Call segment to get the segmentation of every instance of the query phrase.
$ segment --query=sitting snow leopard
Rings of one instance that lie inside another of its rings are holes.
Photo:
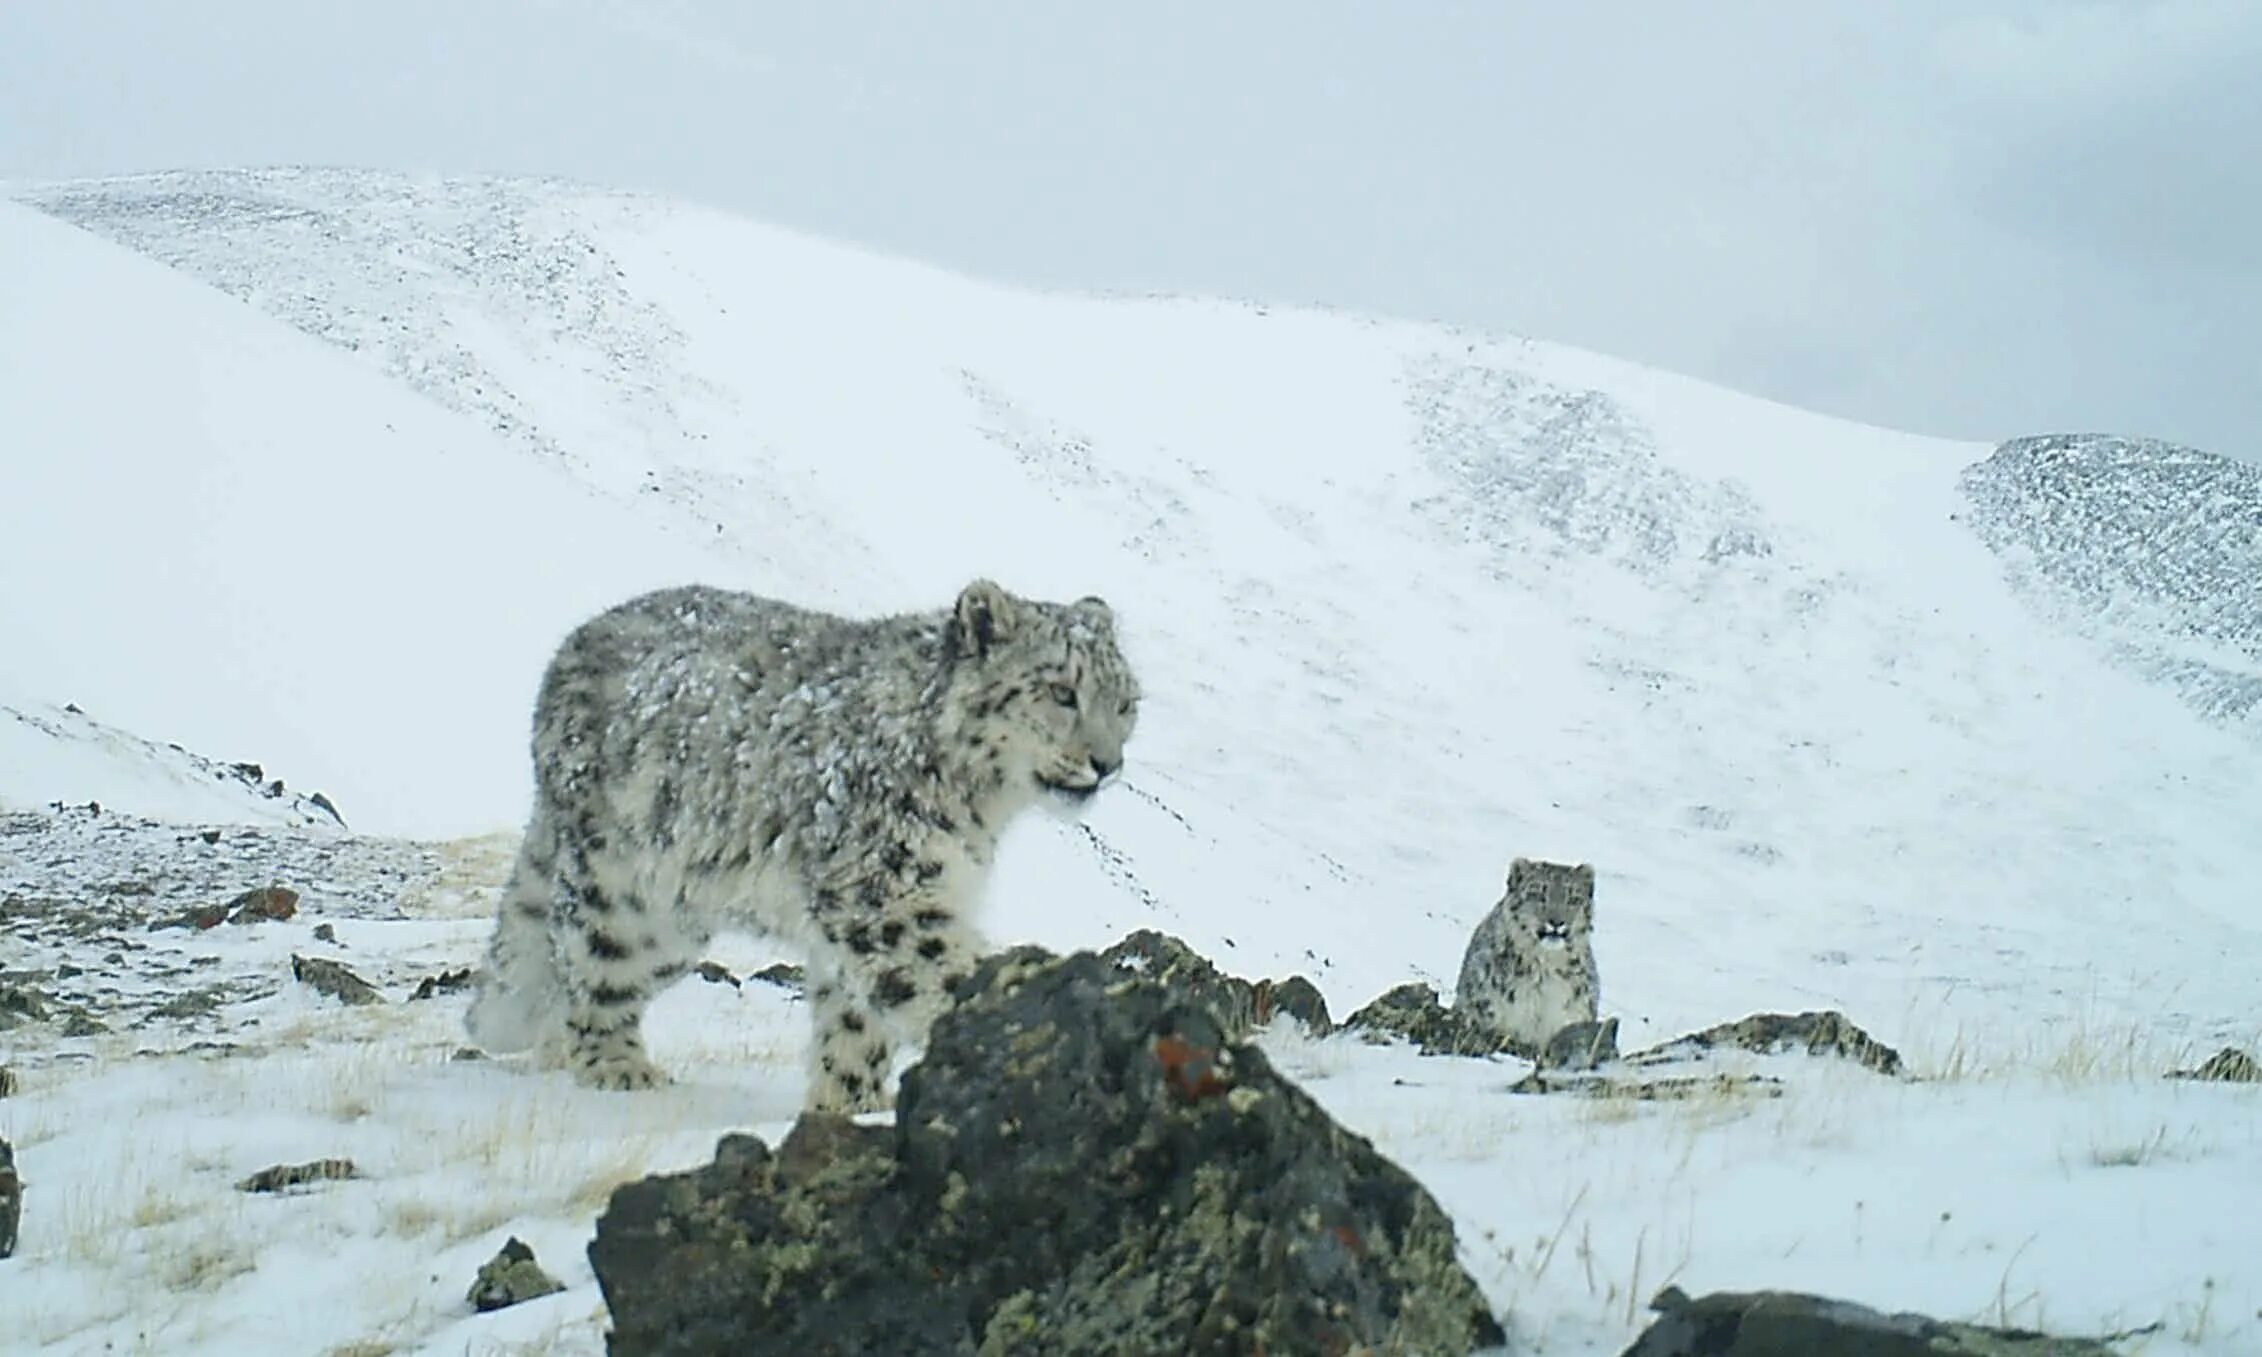
[[[1487,1031],[1508,1041],[1520,1054],[1537,1055],[1563,1027],[1597,1020],[1599,986],[1592,946],[1594,869],[1589,865],[1572,866],[1517,857],[1511,865],[1503,897],[1475,929],[1463,958],[1454,1006]]]
[[[467,1025],[475,1041],[493,1053],[535,1048],[591,1086],[629,1090],[666,1082],[643,1050],[640,1020],[654,993],[683,974],[718,929],[758,930],[804,949],[814,1030],[807,1108],[850,1112],[885,1107],[893,1045],[921,1039],[954,980],[972,970],[983,945],[968,919],[1008,820],[1045,795],[1080,804],[1118,770],[1137,717],[1139,687],[1116,643],[1110,606],[1095,597],[1064,605],[1022,598],[985,579],[966,586],[950,610],[861,621],[704,586],[645,594],[583,623],[560,646],[541,684],[532,733],[537,795]]]

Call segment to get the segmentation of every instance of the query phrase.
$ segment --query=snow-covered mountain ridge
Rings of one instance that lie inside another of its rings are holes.
[[[1262,969],[1312,968],[1342,1003],[1413,971],[1445,980],[1511,854],[1591,858],[1605,874],[1603,956],[1638,1025],[1717,1017],[1720,989],[1761,981],[1775,999],[1961,1022],[1952,997],[2004,987],[2051,1011],[2110,1009],[2201,1031],[2252,1011],[2243,981],[2187,970],[2189,938],[2122,938],[2127,911],[2163,907],[2211,932],[2201,955],[2255,946],[2249,895],[2257,745],[2179,706],[2187,687],[2128,676],[2088,638],[2031,609],[1968,519],[1989,451],[1843,424],[1564,348],[1413,325],[1200,301],[1061,297],[1006,290],[679,205],[546,183],[278,169],[20,188],[24,200],[111,237],[325,342],[324,381],[366,372],[422,398],[413,450],[388,412],[386,452],[348,452],[349,400],[308,411],[296,458],[379,483],[394,524],[361,555],[332,539],[314,575],[386,611],[385,643],[319,639],[271,598],[239,597],[230,611],[280,644],[231,692],[199,695],[310,738],[257,743],[376,830],[489,831],[522,813],[524,703],[551,640],[606,597],[689,574],[852,611],[933,606],[976,572],[1034,591],[1114,598],[1151,696],[1129,794],[1099,808],[1082,834],[1031,830],[998,886],[1002,928],[1067,944],[1152,919]],[[89,580],[70,615],[82,651],[135,643],[137,617]],[[340,681],[346,645],[369,693],[342,722],[309,697]],[[418,480],[408,459],[496,472],[460,489]],[[67,685],[71,664],[55,679],[126,721],[141,692]],[[276,506],[329,533],[340,503]],[[1099,903],[1065,918],[1047,900],[1072,893]],[[432,550],[456,554],[446,568],[403,577]]]
[[[654,1007],[652,1049],[678,1086],[623,1099],[497,1061],[458,1061],[462,999],[436,983],[474,961],[526,797],[525,726],[539,667],[574,622],[634,590],[699,578],[853,612],[937,607],[975,573],[1036,594],[1109,596],[1148,695],[1124,784],[1073,825],[1034,819],[1008,839],[992,896],[991,933],[1065,949],[1159,926],[1241,975],[1309,974],[1339,1013],[1404,979],[1449,981],[1511,855],[1594,861],[1603,1003],[1629,1049],[1754,1010],[1836,1007],[1910,1057],[1912,1083],[1780,1056],[1771,1092],[1637,1103],[1511,1095],[1519,1067],[1269,1033],[1276,1063],[1437,1193],[1519,1352],[1619,1353],[1655,1287],[1804,1286],[1884,1306],[2096,1332],[2161,1324],[2146,1353],[2246,1353],[2262,1301],[2262,1206],[2250,1090],[2159,1080],[2166,1064],[2260,1037],[2262,745],[2233,693],[2252,668],[2251,613],[2211,591],[2237,575],[2254,488],[2201,459],[2137,447],[2096,490],[2046,458],[1844,424],[1564,347],[1356,317],[1200,300],[1032,295],[687,206],[568,185],[277,169],[14,187],[0,227],[0,896],[24,928],[0,975],[111,1031],[31,1020],[0,1039],[22,1082],[0,1114],[30,1184],[14,1331],[56,1350],[599,1351],[604,1319],[581,1250],[613,1184],[703,1160],[726,1129],[777,1137],[799,1103],[803,1015],[782,989],[685,982]],[[289,827],[186,750],[259,760],[333,799],[354,830]],[[462,1283],[512,1233],[531,1242],[569,1290],[492,1316],[472,1313]],[[296,918],[189,932],[147,920],[274,882],[303,893]],[[350,1155],[363,1178],[248,1204],[232,1184],[266,1164]],[[347,1009],[288,978],[302,952],[352,965],[386,1001]],[[775,958],[763,943],[725,939],[716,958],[742,975]]]
[[[213,760],[175,743],[161,744],[109,726],[69,703],[56,707],[31,702],[19,707],[0,703],[0,768],[8,769],[15,787],[35,788],[50,809],[87,802],[99,810],[102,797],[123,795],[137,807],[171,821],[239,823],[329,827],[344,824],[338,808],[321,791],[295,791],[257,762]]]

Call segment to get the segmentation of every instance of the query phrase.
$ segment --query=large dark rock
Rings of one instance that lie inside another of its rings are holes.
[[[1714,1293],[1692,1300],[1676,1288],[1667,1288],[1651,1305],[1662,1314],[1622,1357],[2114,1357],[2113,1349],[2100,1340],[2060,1338],[2030,1332],[1944,1322],[1913,1314],[1887,1314],[1848,1302],[1792,1292]]]
[[[622,1186],[600,1220],[589,1254],[613,1317],[614,1354],[954,1355],[1420,1353],[1459,1355],[1503,1340],[1475,1285],[1457,1263],[1452,1224],[1426,1190],[1271,1068],[1260,1050],[1226,1040],[1226,1024],[1184,987],[1134,975],[1089,952],[1061,959],[1027,947],[986,960],[934,1027],[923,1061],[904,1075],[892,1128],[805,1116],[774,1153],[750,1137],[726,1137],[708,1167]]]

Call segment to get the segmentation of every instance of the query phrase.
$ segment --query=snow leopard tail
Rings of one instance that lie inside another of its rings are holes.
[[[554,896],[550,865],[542,859],[550,851],[549,836],[539,823],[530,828],[500,902],[495,933],[465,1023],[473,1042],[491,1054],[507,1054],[529,1050],[562,1025],[565,1001],[550,921]]]

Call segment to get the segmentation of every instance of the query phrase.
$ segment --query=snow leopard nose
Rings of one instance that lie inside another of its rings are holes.
[[[1089,759],[1098,781],[1104,781],[1118,771],[1122,765],[1122,759],[1118,757],[1112,760],[1096,754]]]

